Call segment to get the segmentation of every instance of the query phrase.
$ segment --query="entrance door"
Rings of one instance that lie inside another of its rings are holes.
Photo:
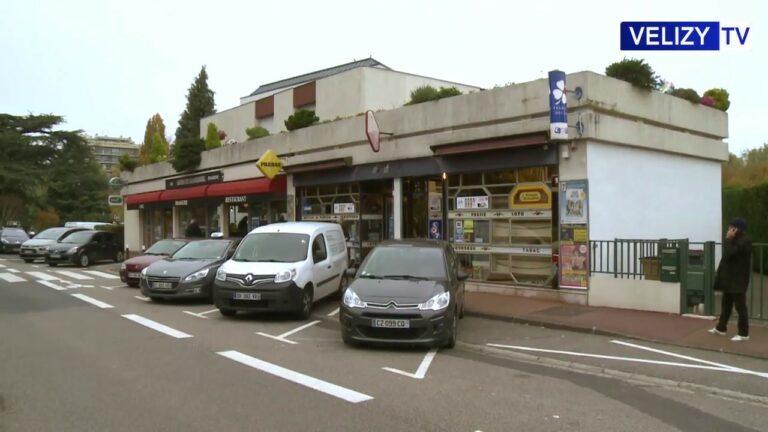
[[[424,238],[445,239],[445,230],[443,223],[443,181],[438,177],[403,178],[403,238]]]

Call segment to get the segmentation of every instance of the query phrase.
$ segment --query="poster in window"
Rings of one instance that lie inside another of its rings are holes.
[[[567,181],[561,181],[559,198],[560,224],[569,224],[586,225],[588,222],[588,195],[587,180],[571,180]]]
[[[442,220],[429,220],[429,238],[435,240],[442,240]]]
[[[462,220],[458,220],[454,221],[454,241],[458,243],[460,243],[464,242],[464,221]]]
[[[573,243],[560,243],[559,267],[560,287],[568,288],[587,289],[588,285],[589,269],[589,249],[587,243],[571,242]]]
[[[469,196],[465,197],[456,197],[456,209],[485,209],[489,208],[489,203],[488,196]]]

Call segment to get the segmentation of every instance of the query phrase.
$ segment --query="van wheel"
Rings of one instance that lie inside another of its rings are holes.
[[[307,320],[311,316],[313,297],[311,286],[308,286],[302,290],[302,296],[300,305],[300,309],[297,313],[297,317],[302,320]]]
[[[337,291],[337,294],[340,299],[344,296],[343,295],[345,289],[348,285],[348,280],[347,276],[343,273],[340,277],[339,287]]]

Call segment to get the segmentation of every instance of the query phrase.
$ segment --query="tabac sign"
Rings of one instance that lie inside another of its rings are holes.
[[[282,168],[282,162],[274,152],[268,149],[261,157],[256,164],[259,169],[267,178],[272,179],[278,175]]]
[[[551,191],[548,185],[541,183],[524,183],[516,186],[509,195],[509,209],[551,209]]]

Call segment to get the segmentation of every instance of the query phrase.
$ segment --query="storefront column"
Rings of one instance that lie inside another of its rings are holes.
[[[296,198],[296,190],[292,173],[286,176],[286,196],[287,200],[286,207],[286,221],[296,221]]]
[[[222,234],[225,238],[230,236],[230,230],[229,211],[228,206],[224,204],[220,204],[217,209],[219,218],[220,230]]]
[[[402,178],[393,178],[393,214],[394,224],[393,230],[395,239],[402,239],[402,205],[403,201],[402,186]]]
[[[173,206],[172,211],[172,230],[173,238],[180,238],[184,236],[184,232],[180,232],[179,211],[178,207]]]

